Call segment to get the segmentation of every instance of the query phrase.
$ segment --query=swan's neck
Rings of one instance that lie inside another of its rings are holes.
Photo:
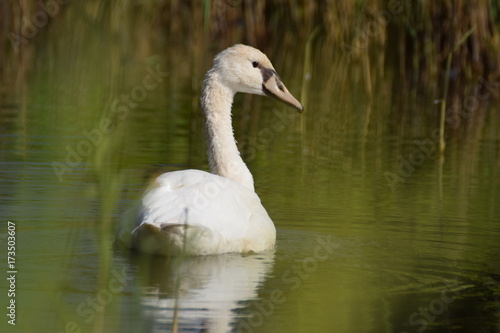
[[[201,100],[202,108],[205,113],[209,164],[211,172],[213,173],[240,183],[254,191],[253,177],[240,155],[234,137],[231,119],[231,111],[233,99],[235,92],[222,82],[223,81],[219,74],[214,70],[210,70],[205,79]]]

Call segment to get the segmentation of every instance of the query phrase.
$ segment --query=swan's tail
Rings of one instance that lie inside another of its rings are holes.
[[[132,233],[131,248],[138,250],[144,253],[164,255],[177,255],[181,254],[194,255],[203,254],[200,252],[203,248],[204,239],[211,238],[211,232],[206,228],[196,225],[191,225],[171,222],[160,224],[154,224],[145,222],[138,226]]]
[[[172,223],[154,224],[145,222],[134,229],[132,233],[131,248],[138,250],[144,253],[167,255],[180,253],[185,247],[186,232],[189,226],[185,224]]]

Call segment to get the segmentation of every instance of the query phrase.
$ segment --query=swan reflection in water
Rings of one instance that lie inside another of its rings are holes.
[[[143,290],[142,301],[145,317],[149,317],[154,324],[153,332],[189,331],[218,332],[229,332],[237,326],[238,314],[244,307],[243,302],[257,299],[259,289],[271,272],[274,265],[274,249],[262,253],[245,256],[238,254],[229,254],[202,256],[173,257],[169,258],[140,254],[134,255],[133,260],[137,266],[137,273]]]

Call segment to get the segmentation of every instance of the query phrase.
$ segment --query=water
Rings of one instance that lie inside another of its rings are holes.
[[[37,61],[23,85],[2,101],[0,142],[1,252],[7,252],[7,220],[16,223],[16,329],[1,320],[8,331],[41,332],[165,332],[169,331],[312,332],[500,332],[500,214],[497,204],[500,196],[498,116],[493,112],[499,104],[491,99],[483,100],[472,121],[449,130],[446,153],[440,159],[434,135],[438,108],[427,95],[415,104],[394,96],[389,65],[386,81],[379,81],[371,98],[364,90],[356,63],[349,67],[349,82],[337,84],[318,62],[306,95],[301,92],[301,72],[292,70],[304,62],[301,53],[289,52],[286,59],[278,48],[267,51],[289,90],[302,100],[308,98],[303,115],[264,97],[236,96],[234,119],[235,134],[256,181],[256,190],[278,229],[277,248],[267,253],[245,256],[234,254],[196,258],[161,258],[123,252],[112,247],[113,229],[123,212],[138,199],[148,182],[159,172],[190,168],[207,169],[202,116],[197,102],[201,80],[213,57],[200,46],[172,41],[167,50],[163,44],[135,49],[135,43],[114,44],[98,31],[79,31],[80,40],[50,29],[39,37]],[[327,58],[325,49],[317,48],[315,60]],[[2,291],[2,309],[8,305],[7,291]],[[7,272],[7,260],[3,253],[0,266]],[[122,95],[136,96],[134,103],[127,102]],[[146,89],[144,82],[151,79],[154,86]]]

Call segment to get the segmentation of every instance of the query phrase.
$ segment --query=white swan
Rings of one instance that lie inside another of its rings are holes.
[[[141,252],[166,255],[181,253],[192,255],[215,254],[230,252],[260,252],[274,247],[276,238],[276,229],[254,190],[253,177],[240,156],[234,137],[231,121],[231,109],[234,95],[238,92],[272,96],[302,111],[303,107],[287,90],[266,55],[253,47],[237,44],[219,53],[215,58],[213,67],[207,72],[203,85],[201,103],[206,119],[206,126],[209,162],[211,173],[198,170],[186,170],[165,173],[156,178],[144,195],[141,202],[122,219],[117,236],[118,241]]]

